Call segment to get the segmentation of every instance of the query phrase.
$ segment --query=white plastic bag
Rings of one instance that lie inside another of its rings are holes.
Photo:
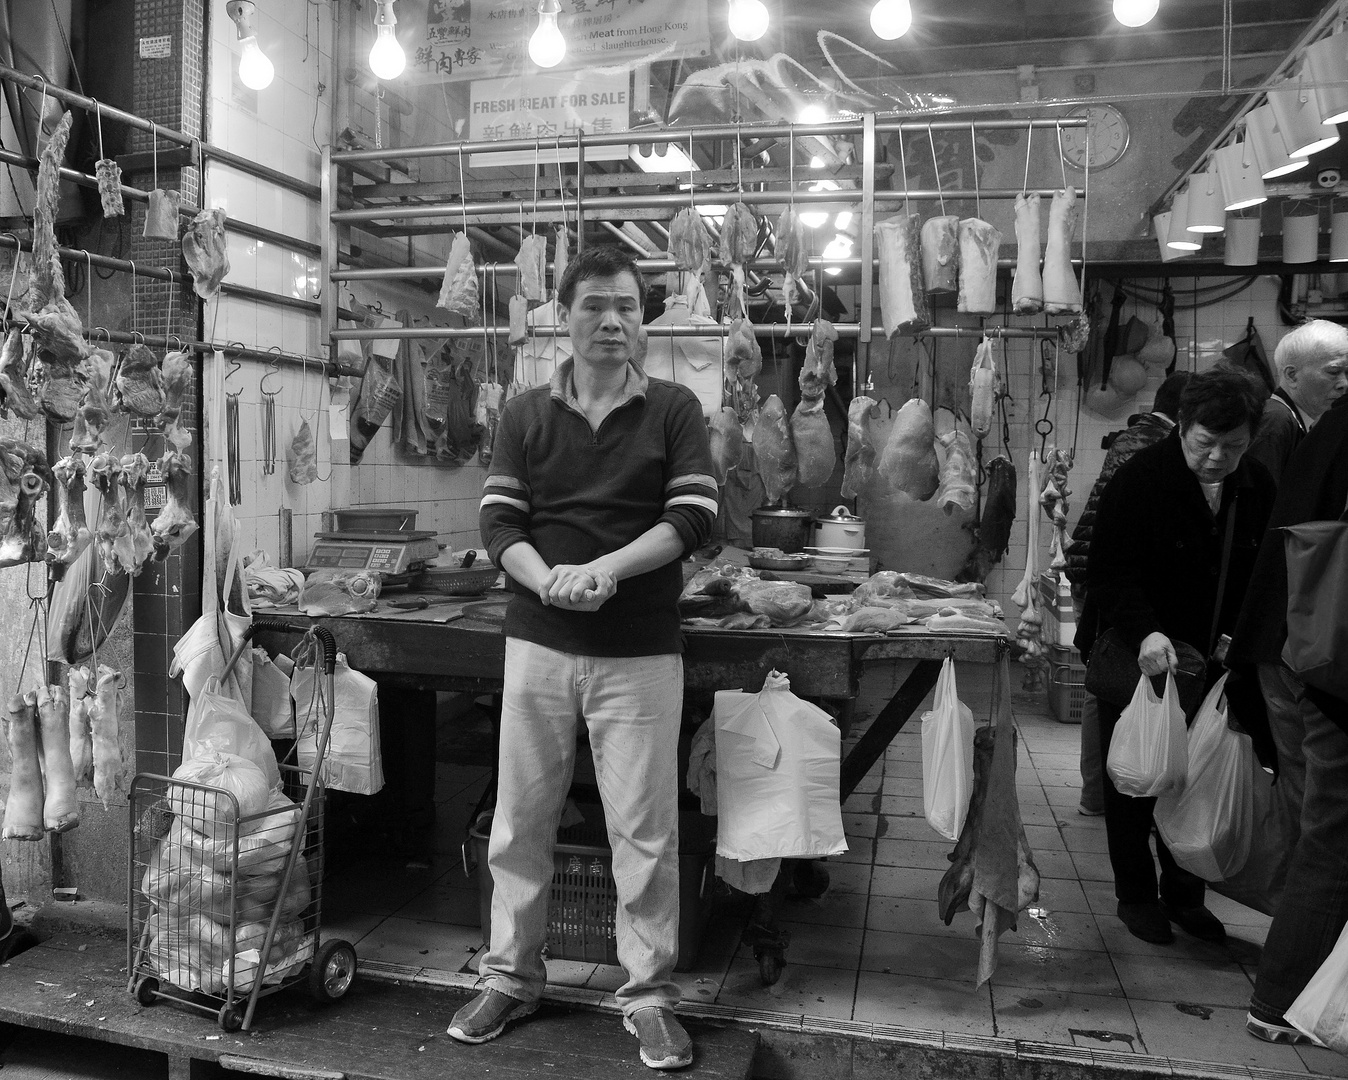
[[[294,662],[284,654],[279,654],[274,661],[264,649],[253,647],[252,715],[264,732],[272,739],[292,739],[296,735],[290,693],[290,678],[294,668]]]
[[[1284,1015],[1287,1021],[1319,1043],[1341,1054],[1348,1054],[1348,926],[1345,926],[1331,952]]]
[[[921,720],[923,793],[926,820],[937,833],[952,841],[958,841],[968,810],[973,784],[973,751],[974,723],[971,710],[958,699],[953,659],[947,658],[943,664],[936,688],[933,710],[924,713]]]
[[[266,734],[243,706],[220,691],[219,679],[212,675],[201,691],[191,702],[185,728],[182,758],[185,763],[215,753],[240,756],[258,766],[265,776],[269,789],[280,789],[280,774],[273,749]],[[245,813],[251,813],[263,807],[257,807]]]
[[[1222,881],[1243,869],[1250,852],[1253,833],[1254,799],[1252,764],[1253,750],[1250,737],[1231,731],[1227,725],[1227,707],[1224,691],[1227,675],[1223,675],[1207,696],[1190,731],[1188,742],[1188,769],[1183,792],[1161,795],[1154,810],[1155,824],[1177,864],[1208,881]]]
[[[381,789],[384,783],[379,735],[379,708],[375,681],[349,667],[344,654],[338,653],[334,678],[336,706],[322,773],[324,782],[334,789],[363,794],[373,794]],[[295,668],[290,684],[298,719],[297,755],[300,767],[311,771],[316,761],[317,741],[325,713],[315,693],[315,667]],[[326,681],[319,671],[319,686]]]
[[[1109,776],[1121,794],[1137,797],[1149,797],[1183,790],[1187,771],[1188,743],[1183,710],[1180,704],[1173,674],[1167,673],[1164,695],[1158,698],[1147,675],[1140,677],[1132,699],[1122,713],[1113,733],[1106,765]]]
[[[840,735],[826,711],[791,694],[787,676],[772,670],[759,694],[718,690],[711,719],[715,724],[718,826],[717,855],[744,862],[772,858],[803,858],[835,855],[847,851],[840,811]]]
[[[266,776],[258,766],[247,759],[232,754],[206,750],[201,757],[186,761],[175,770],[173,779],[205,786],[205,790],[178,784],[169,785],[170,810],[191,829],[217,840],[227,836],[238,820],[260,813],[267,808],[271,794]],[[225,792],[235,796],[232,802]]]

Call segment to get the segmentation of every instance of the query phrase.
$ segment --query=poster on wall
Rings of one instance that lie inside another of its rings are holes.
[[[476,141],[531,139],[539,141],[541,150],[472,155],[470,164],[498,166],[532,164],[539,158],[545,164],[577,161],[576,149],[549,145],[558,139],[575,138],[578,132],[590,134],[628,131],[630,110],[630,75],[624,70],[609,72],[582,71],[533,73],[527,78],[518,77],[477,80],[470,85],[469,140]],[[586,160],[627,158],[628,145],[586,147]]]
[[[528,60],[527,43],[538,24],[537,3],[503,0],[404,0],[399,6],[400,37],[409,54],[407,80],[416,83],[456,81],[497,77],[530,69],[531,77],[539,70]],[[706,0],[669,4],[654,0],[560,0],[559,28],[567,43],[566,54],[555,70],[581,71],[708,55],[711,47]]]

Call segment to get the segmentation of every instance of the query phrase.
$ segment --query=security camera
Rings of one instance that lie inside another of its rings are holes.
[[[1326,189],[1331,189],[1337,187],[1341,180],[1341,174],[1339,169],[1330,167],[1326,167],[1319,170],[1316,177],[1316,182],[1319,187]]]

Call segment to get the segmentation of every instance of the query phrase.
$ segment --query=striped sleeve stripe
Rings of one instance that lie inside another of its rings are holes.
[[[685,486],[702,486],[714,490],[718,487],[716,479],[712,476],[704,474],[689,474],[672,478],[664,487],[667,492]]]
[[[497,488],[511,489],[528,494],[529,488],[524,482],[515,477],[506,474],[488,475],[484,483],[484,489]]]
[[[705,510],[714,516],[718,511],[718,504],[716,499],[699,495],[685,494],[672,497],[665,502],[665,509],[667,510],[676,506],[684,505],[697,507]]]
[[[480,509],[495,504],[503,504],[516,508],[525,513],[530,513],[530,504],[525,500],[516,499],[505,495],[488,493],[483,496],[480,505]]]

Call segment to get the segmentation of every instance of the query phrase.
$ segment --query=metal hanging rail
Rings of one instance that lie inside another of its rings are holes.
[[[60,257],[76,264],[85,264],[121,272],[129,272],[136,276],[183,285],[190,283],[186,275],[164,268],[138,265],[130,261],[97,254],[81,249],[58,247],[57,252]],[[21,240],[12,233],[2,233],[0,237],[0,245],[32,253],[32,241]]]
[[[339,341],[360,341],[378,339],[430,339],[500,337],[509,334],[509,327],[504,325],[466,327],[424,326],[377,328],[339,328],[332,333],[332,338]],[[991,326],[985,327],[936,326],[894,335],[898,338],[949,337],[1028,339],[1058,338],[1058,327],[1019,327]],[[703,338],[728,337],[730,330],[727,324],[643,326],[649,338]],[[810,333],[810,324],[797,322],[790,325],[783,323],[751,324],[748,328],[755,336],[774,337],[804,337]],[[860,338],[862,330],[869,330],[873,336],[885,337],[883,326],[864,327],[854,323],[834,323],[840,338]],[[541,326],[528,328],[529,336],[537,338],[567,338],[570,333],[558,327]]]

